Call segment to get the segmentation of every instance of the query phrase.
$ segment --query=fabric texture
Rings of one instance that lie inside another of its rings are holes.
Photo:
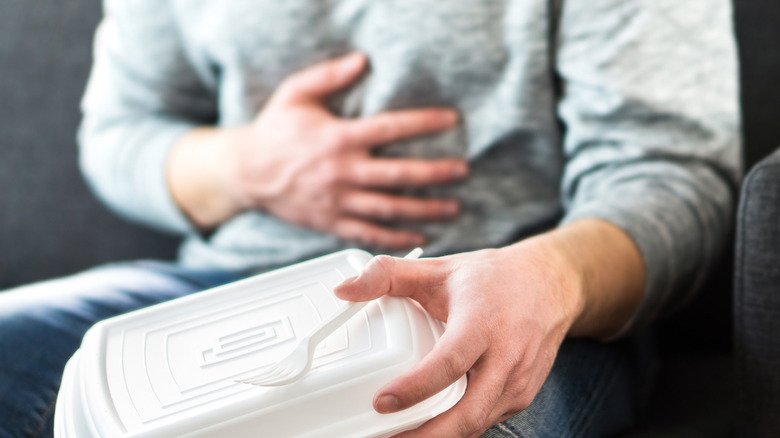
[[[0,438],[36,438],[53,436],[53,413],[64,366],[80,345],[84,333],[94,324],[100,320],[239,279],[239,274],[222,272],[190,271],[169,263],[151,262],[136,262],[108,265],[65,278],[33,284],[0,293],[0,421]]]
[[[780,269],[780,148],[753,169],[744,182],[738,215],[734,299],[735,360],[737,380],[740,437],[764,437],[775,436],[780,430],[780,373]]]
[[[564,342],[549,376],[529,408],[509,419],[490,428],[483,434],[481,438],[573,438],[622,436],[635,425],[644,412],[652,362],[645,339],[608,344],[585,340],[568,340]]]
[[[84,91],[91,64],[91,46],[95,29],[101,18],[101,0],[38,0],[34,4],[21,0],[0,1],[0,208],[0,290],[18,285],[69,274],[111,261],[145,258],[174,259],[178,240],[129,223],[106,210],[88,189],[78,168],[76,133],[81,117],[78,105]]]
[[[343,117],[365,116],[392,109],[447,105],[461,111],[462,125],[452,132],[388,145],[381,150],[382,155],[416,157],[467,156],[473,169],[467,182],[452,187],[417,190],[416,194],[455,197],[463,203],[463,215],[449,224],[418,225],[429,238],[428,255],[505,245],[546,228],[584,218],[603,218],[625,229],[641,249],[648,273],[647,293],[641,308],[624,332],[647,325],[653,318],[684,303],[709,271],[728,234],[740,166],[736,57],[728,0],[706,2],[600,0],[562,3],[560,15],[551,13],[551,2],[345,1],[313,5],[305,0],[216,2],[107,0],[96,46],[96,60],[84,102],[85,117],[81,132],[81,164],[96,193],[115,211],[133,220],[187,236],[179,261],[192,268],[268,269],[355,244],[291,225],[262,212],[249,212],[232,219],[206,238],[198,234],[170,198],[165,177],[167,152],[182,133],[195,125],[233,126],[251,121],[283,79],[302,68],[356,49],[369,55],[372,70],[361,83],[331,101],[334,112]]]

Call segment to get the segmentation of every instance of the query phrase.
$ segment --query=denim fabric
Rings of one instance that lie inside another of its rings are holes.
[[[62,279],[44,282],[0,293],[0,438],[52,437],[54,405],[64,365],[78,347],[86,330],[99,320],[239,279],[238,275],[221,272],[197,272],[158,262],[140,262],[110,265]],[[637,361],[632,340],[611,344],[580,340],[567,340],[562,347],[550,376],[529,409],[488,431],[484,437],[584,437],[611,436],[634,423],[641,398],[635,365],[648,361]]]
[[[64,366],[70,357],[80,345],[83,334],[97,321],[238,279],[238,275],[221,272],[196,272],[183,270],[172,265],[159,262],[138,262],[134,263],[108,265],[66,278],[43,282],[0,293],[0,438],[53,437],[53,410]]]
[[[649,358],[650,353],[643,341],[628,341],[615,344],[606,344],[594,341],[580,340],[566,340],[562,346],[550,375],[541,390],[527,410],[493,427],[483,434],[483,438],[544,438],[611,437],[628,430],[635,425],[644,407],[645,395],[648,389],[652,362]]]
[[[750,173],[744,182],[738,217],[738,226],[735,264],[734,319],[735,358],[737,385],[737,403],[739,407],[738,428],[740,436],[751,437],[774,437],[780,434],[780,352],[780,149],[756,166]]]

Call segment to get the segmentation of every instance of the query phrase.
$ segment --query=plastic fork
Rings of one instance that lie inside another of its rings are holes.
[[[310,370],[312,364],[316,346],[366,306],[369,302],[347,302],[321,323],[306,336],[301,339],[292,352],[275,364],[264,369],[258,373],[236,381],[238,382],[260,386],[283,386],[294,382],[300,379]],[[424,251],[420,248],[416,248],[403,258],[410,259],[417,259]]]

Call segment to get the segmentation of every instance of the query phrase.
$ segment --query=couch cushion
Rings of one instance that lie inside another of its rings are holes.
[[[91,63],[91,47],[94,30],[101,16],[100,0],[37,0],[33,2],[22,0],[2,0],[0,4],[0,86],[2,97],[0,104],[0,290],[13,285],[65,274],[111,260],[146,258],[172,258],[177,241],[130,225],[114,217],[96,201],[83,182],[77,166],[76,130],[80,119],[79,104]]]
[[[735,361],[737,374],[738,404],[740,408],[740,431],[746,436],[770,436],[772,431],[780,431],[780,348],[780,148],[775,153],[754,168],[744,182],[741,201],[738,214],[734,301],[735,327]]]

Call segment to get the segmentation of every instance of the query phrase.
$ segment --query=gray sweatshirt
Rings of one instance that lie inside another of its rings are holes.
[[[418,196],[452,196],[462,201],[463,215],[454,222],[430,224],[401,223],[392,225],[422,231],[430,238],[427,256],[505,245],[560,224],[583,218],[602,218],[624,229],[640,248],[648,274],[645,299],[624,333],[640,327],[687,300],[712,267],[727,238],[740,170],[737,70],[731,6],[728,0],[469,0],[453,1],[431,0],[105,0],[105,18],[97,33],[94,66],[83,103],[84,119],[80,134],[82,169],[95,192],[112,209],[131,220],[185,236],[179,259],[185,267],[255,271],[269,269],[355,245],[330,235],[291,225],[259,210],[240,214],[206,237],[198,232],[173,202],[166,180],[166,161],[173,143],[187,130],[204,125],[226,127],[250,122],[285,77],[317,62],[358,50],[370,57],[371,70],[360,83],[330,101],[334,113],[344,117],[366,116],[393,109],[451,106],[460,111],[462,124],[450,132],[389,144],[378,151],[381,155],[411,157],[468,157],[472,174],[466,182],[450,186],[412,190]]]

